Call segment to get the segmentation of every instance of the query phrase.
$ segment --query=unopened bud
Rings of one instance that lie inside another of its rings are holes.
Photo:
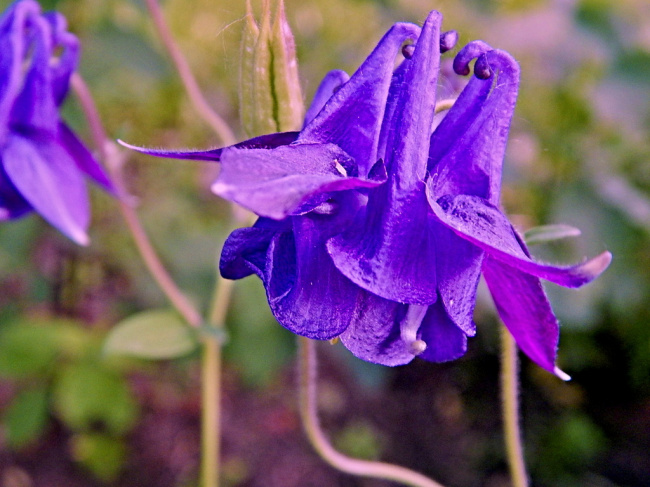
[[[271,24],[271,10],[269,0],[263,0],[262,17],[259,25],[255,22],[249,1],[247,1],[247,11],[241,47],[240,92],[240,113],[244,131],[248,137],[277,132],[297,130],[301,127],[304,111],[301,91],[299,81],[294,39],[286,19],[283,0],[278,1],[274,20]]]
[[[294,38],[286,18],[284,6],[284,0],[280,0],[277,7],[276,14],[272,31],[271,50],[273,57],[273,69],[272,78],[277,106],[277,120],[279,132],[299,130],[303,123],[304,109],[302,94],[298,74],[298,66]]]

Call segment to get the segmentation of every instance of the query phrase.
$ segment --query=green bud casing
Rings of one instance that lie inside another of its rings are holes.
[[[241,46],[240,90],[240,114],[245,136],[250,137],[281,131],[299,130],[302,124],[304,109],[299,81],[294,39],[286,18],[283,0],[279,0],[274,21],[271,24],[271,11],[269,0],[263,0],[263,10],[260,26],[255,22],[249,1],[247,4],[247,10]]]

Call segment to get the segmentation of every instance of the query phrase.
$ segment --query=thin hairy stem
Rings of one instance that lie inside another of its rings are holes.
[[[194,107],[197,112],[203,119],[214,131],[221,140],[223,145],[233,145],[236,141],[234,135],[228,124],[212,109],[202,93],[195,78],[192,73],[186,60],[175,42],[167,25],[157,0],[145,0],[146,4],[154,23],[157,32],[172,60],[181,78],[183,84]]]
[[[208,337],[204,341],[201,372],[202,390],[201,457],[201,482],[204,487],[215,487],[219,486],[220,470],[221,406],[221,344],[215,337]]]
[[[221,409],[221,343],[217,336],[222,335],[233,286],[233,281],[225,279],[218,275],[209,316],[209,326],[213,327],[215,332],[222,332],[218,335],[208,334],[205,340],[202,361],[202,450],[203,460],[201,466],[201,474],[203,487],[216,487],[219,481],[221,423],[220,425]]]
[[[506,327],[501,326],[501,343],[502,349],[501,388],[502,410],[506,450],[508,463],[513,487],[528,487],[528,480],[523,453],[520,428],[519,407],[518,352],[516,344]]]
[[[320,457],[337,470],[353,475],[383,479],[414,487],[442,487],[440,484],[418,473],[403,467],[381,462],[368,461],[351,458],[335,450],[326,437],[320,426],[317,410],[317,396],[316,392],[317,370],[315,342],[303,337],[299,337],[300,397],[300,414],[308,439]]]
[[[112,181],[119,195],[118,204],[121,212],[134,239],[136,246],[153,278],[174,307],[189,325],[199,327],[203,321],[200,314],[180,290],[175,283],[160,260],[134,210],[125,200],[127,194],[122,178],[123,154],[112,141],[108,140],[100,118],[92,97],[84,81],[78,73],[74,73],[71,79],[71,85],[80,102],[83,111],[91,129],[93,139],[112,177]]]

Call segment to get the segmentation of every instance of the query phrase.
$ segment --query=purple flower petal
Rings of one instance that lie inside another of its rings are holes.
[[[350,167],[351,163],[350,157],[337,146],[332,144],[293,144],[272,149],[243,149],[229,148],[224,150],[221,156],[222,170],[217,180],[212,187],[214,193],[224,198],[238,203],[261,216],[277,219],[282,219],[300,207],[303,202],[317,194],[359,188],[373,188],[385,182],[385,173],[380,169],[373,179],[347,177],[346,167]]]
[[[23,64],[27,50],[27,44],[25,36],[25,31],[30,18],[40,13],[40,5],[36,2],[29,0],[14,3],[5,11],[0,19],[0,145],[4,140],[8,129],[7,124],[14,102],[20,91],[23,81]]]
[[[31,24],[34,31],[34,47],[29,68],[25,77],[22,89],[15,101],[10,117],[10,124],[15,127],[24,129],[29,128],[51,133],[56,133],[59,118],[57,106],[55,102],[52,83],[52,72],[50,64],[53,48],[51,36],[51,26],[41,17],[36,17]]]
[[[404,41],[418,38],[419,28],[413,24],[397,23],[389,30],[366,60],[346,83],[333,95],[314,119],[303,129],[298,140],[307,143],[334,143],[347,152],[356,161],[359,176],[366,176],[379,158],[377,152],[379,135],[392,76],[395,59]]]
[[[427,305],[437,300],[435,244],[429,225],[428,208],[423,192],[423,182],[426,172],[427,154],[421,150],[428,144],[435,104],[435,90],[439,65],[440,14],[432,11],[423,27],[412,57],[403,63],[408,63],[395,81],[392,94],[396,97],[395,108],[386,112],[390,117],[381,133],[387,138],[385,159],[389,173],[389,182],[381,188],[370,193],[367,209],[347,231],[328,242],[328,249],[338,269],[355,283],[373,293],[384,298],[404,303]]]
[[[340,337],[344,345],[357,357],[370,362],[390,366],[402,365],[409,362],[416,356],[425,360],[436,362],[443,362],[458,358],[466,352],[467,344],[467,337],[453,322],[447,314],[442,304],[438,302],[431,306],[405,305],[382,299],[367,292],[359,305],[361,319],[354,321]]]
[[[82,175],[78,170],[75,163],[65,150],[46,134],[34,134],[29,138],[11,133],[2,154],[2,162],[9,178],[22,195],[33,207],[39,213],[54,226],[80,245],[87,245],[89,240],[86,231],[90,218],[88,197]]]
[[[427,157],[422,150],[429,142],[431,128],[433,121],[436,98],[436,91],[440,60],[440,25],[443,17],[437,12],[432,11],[425,22],[411,59],[405,60],[406,68],[398,82],[403,85],[394,94],[396,105],[389,118],[384,120],[382,136],[386,138],[386,153],[379,155],[384,159],[395,188],[393,192],[409,192],[414,190],[425,177],[427,164]]]
[[[43,14],[43,18],[48,21],[52,29],[52,39],[53,45],[61,47],[61,53],[51,65],[52,77],[52,86],[54,99],[57,106],[61,105],[68,91],[69,87],[70,76],[76,70],[80,54],[80,48],[79,41],[76,36],[67,31],[67,22],[64,16],[57,12],[48,12]]]
[[[309,124],[318,114],[323,108],[327,102],[338,89],[350,79],[349,75],[345,72],[341,70],[334,70],[327,73],[317,89],[311,104],[305,115],[304,124],[303,128]]]
[[[127,143],[121,140],[116,140],[119,144],[127,148],[146,154],[159,157],[178,159],[196,160],[214,162],[220,162],[223,151],[230,148],[249,149],[271,149],[290,144],[295,141],[298,136],[298,132],[283,132],[264,135],[247,140],[226,148],[218,148],[206,150],[194,151],[182,150],[176,151],[164,149],[154,149],[136,146]]]
[[[395,366],[405,364],[413,360],[415,355],[409,346],[401,337],[399,324],[406,314],[408,306],[384,299],[367,292],[362,292],[357,305],[358,316],[340,336],[341,341],[352,354],[361,359],[369,362],[389,366]]]
[[[389,213],[381,212],[379,207],[367,208],[359,214],[355,222],[343,233],[332,238],[327,244],[328,250],[336,266],[344,275],[363,288],[383,298],[403,303],[427,305],[437,300],[436,283],[435,238],[431,230],[427,204],[423,194],[415,192],[394,202]]]
[[[480,79],[473,77],[454,105],[432,135],[429,156],[429,169],[432,174],[432,190],[437,199],[445,195],[469,194],[483,197],[495,206],[499,200],[502,167],[511,119],[514,111],[517,96],[519,80],[519,68],[515,60],[504,51],[492,50],[480,55],[474,70],[480,69],[483,64],[495,70],[488,79]],[[463,58],[464,51],[473,52],[472,43],[464,48],[456,59]],[[480,43],[483,49],[487,49],[486,44]]]
[[[237,229],[229,235],[223,247],[219,266],[222,276],[228,279],[240,279],[254,273],[263,280],[264,278],[268,249],[273,238],[279,233],[291,231],[291,221],[287,220],[279,222],[272,220],[260,218],[253,227]]]
[[[436,217],[458,235],[466,239],[486,252],[492,257],[522,271],[566,287],[579,287],[591,281],[604,271],[611,261],[611,254],[607,251],[584,263],[568,267],[561,267],[538,263],[532,260],[520,238],[503,213],[478,197],[461,195],[454,198],[446,197],[436,202],[430,197],[429,201]]]
[[[23,198],[9,178],[6,173],[0,158],[0,221],[2,221],[17,218],[32,210],[31,205]]]
[[[485,280],[492,295],[500,317],[514,338],[519,347],[536,363],[541,367],[553,373],[557,373],[555,364],[559,334],[559,326],[547,299],[539,279],[512,267],[487,255],[483,263],[483,272]]]
[[[280,324],[296,334],[315,339],[331,339],[341,334],[355,318],[357,313],[357,304],[363,291],[337,271],[325,250],[321,234],[316,221],[308,217],[298,217],[294,219],[294,231],[277,234],[271,242],[268,252],[265,282],[269,304],[274,315]]]
[[[455,325],[446,312],[441,302],[438,302],[429,307],[420,326],[419,339],[423,341],[427,346],[424,350],[418,357],[428,361],[437,362],[443,362],[456,359],[464,355],[467,349],[467,337],[465,333]]]
[[[478,283],[480,278],[481,266],[484,254],[481,249],[457,235],[450,229],[435,221],[434,226],[437,259],[436,266],[437,285],[440,296],[448,315],[458,328],[462,330],[467,336],[475,336],[476,328],[473,318]]]

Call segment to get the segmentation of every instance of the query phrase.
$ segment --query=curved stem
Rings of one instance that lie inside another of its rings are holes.
[[[513,487],[528,487],[528,481],[523,453],[520,428],[519,407],[518,366],[518,350],[515,342],[506,327],[502,325],[501,330],[502,357],[501,384],[502,411],[507,458]]]
[[[74,73],[71,78],[71,85],[80,102],[84,113],[89,123],[95,144],[101,152],[102,157],[110,173],[119,196],[118,203],[121,212],[134,239],[136,245],[150,273],[168,299],[189,325],[199,327],[203,321],[200,314],[175,284],[159,258],[140,222],[134,209],[123,199],[127,193],[122,180],[121,169],[123,162],[122,152],[112,142],[108,140],[96,107],[84,81],[78,73]]]
[[[316,393],[317,371],[315,342],[307,338],[298,337],[299,347],[300,387],[300,414],[308,439],[320,457],[337,470],[354,475],[388,480],[414,487],[442,487],[440,484],[418,473],[403,467],[381,462],[368,461],[351,458],[336,451],[325,436],[320,426],[317,411],[317,397]]]
[[[179,74],[190,99],[196,110],[208,125],[209,124],[221,140],[224,145],[233,145],[236,141],[235,136],[228,125],[210,106],[204,97],[191,71],[187,62],[174,40],[166,23],[157,0],[145,0],[148,9],[154,22],[155,27]]]

